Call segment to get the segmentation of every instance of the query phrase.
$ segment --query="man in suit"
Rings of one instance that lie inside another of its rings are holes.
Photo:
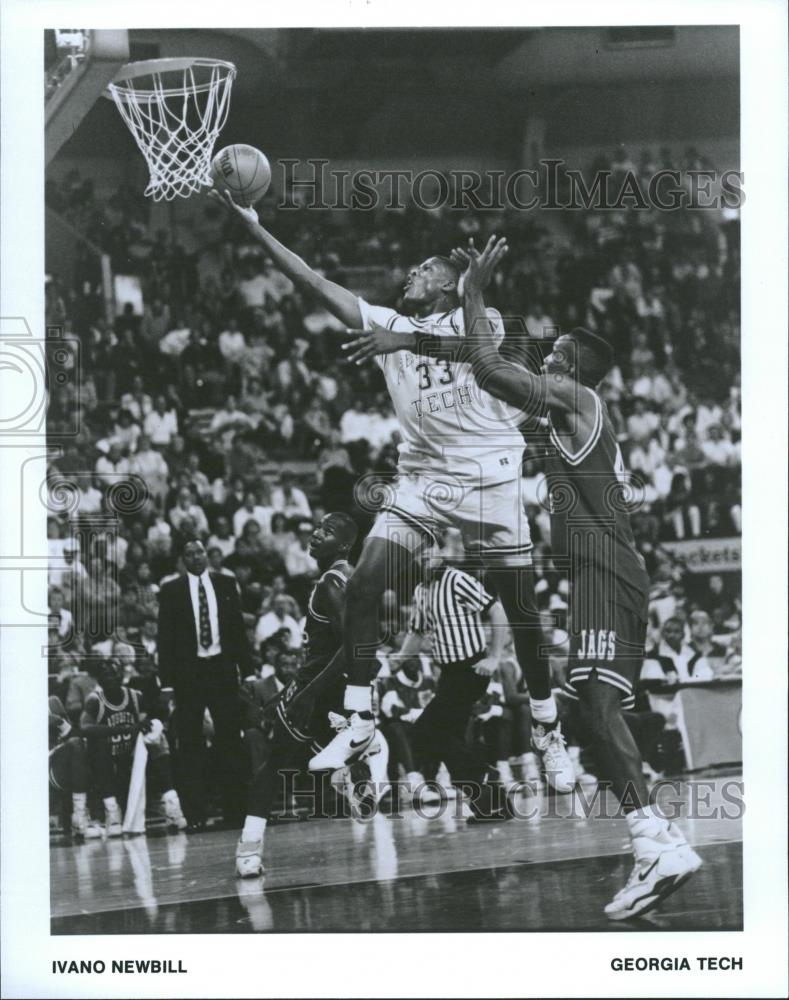
[[[225,820],[232,824],[243,816],[243,792],[241,780],[241,761],[239,679],[251,673],[250,654],[236,584],[232,578],[208,572],[206,551],[201,541],[193,541],[184,546],[183,557],[186,574],[162,586],[159,607],[159,665],[163,686],[174,689],[183,804],[192,831],[205,828],[206,807],[203,783],[204,761],[203,719],[206,706],[213,720],[214,741]]]

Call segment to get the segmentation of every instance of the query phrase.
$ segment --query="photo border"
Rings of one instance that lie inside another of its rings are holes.
[[[578,26],[589,24],[739,24],[741,28],[741,164],[747,201],[742,211],[743,539],[743,728],[746,811],[744,819],[744,931],[695,933],[545,934],[500,939],[506,950],[484,938],[476,961],[469,961],[467,934],[370,935],[350,954],[348,939],[331,935],[215,935],[165,937],[51,937],[49,931],[49,840],[45,725],[46,675],[39,668],[45,628],[5,628],[0,631],[0,674],[2,929],[2,997],[241,996],[574,996],[783,996],[786,991],[786,758],[786,559],[787,182],[786,7],[778,0],[751,2],[665,2],[554,3],[535,10],[516,3],[492,0],[483,8],[467,3],[359,0],[302,3],[298,7],[268,9],[244,0],[229,7],[181,2],[118,5],[50,0],[6,0],[2,8],[2,121],[0,318],[24,317],[32,331],[44,330],[44,146],[43,29],[68,21],[94,27],[248,27],[266,20],[266,27],[451,26],[473,25]],[[0,553],[0,621],[7,621],[18,595],[14,570],[3,569],[1,559],[24,554],[18,532],[25,498],[7,487],[19,474],[19,457],[39,454],[42,442],[0,443],[4,528]],[[190,972],[175,979],[158,976],[52,976],[52,959],[91,958],[181,957]],[[743,972],[615,973],[609,964],[613,956],[701,955],[743,955]],[[41,608],[47,596],[42,573],[28,573],[25,601]],[[19,388],[1,372],[7,407]],[[402,976],[391,976],[387,956],[392,956]]]

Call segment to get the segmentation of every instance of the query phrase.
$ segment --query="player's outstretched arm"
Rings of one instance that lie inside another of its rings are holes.
[[[492,271],[508,250],[505,238],[497,240],[494,234],[480,254],[475,248],[471,239],[467,250],[457,249],[452,251],[451,257],[463,270],[460,285],[469,358],[476,379],[481,388],[515,406],[529,412],[542,412],[545,407],[545,398],[541,380],[524,369],[502,358],[494,341],[492,325],[488,318],[482,292],[490,279]]]
[[[261,244],[277,268],[283,272],[300,290],[316,298],[335,316],[350,327],[361,327],[363,322],[356,295],[318,274],[301,258],[286,247],[261,225],[255,208],[239,206],[227,192],[209,191],[209,196],[242,221],[250,235]]]
[[[481,388],[526,413],[543,415],[547,408],[571,409],[575,406],[576,396],[569,379],[551,376],[537,376],[522,367],[503,358],[499,353],[493,334],[493,327],[487,313],[482,293],[493,271],[508,250],[505,238],[497,240],[494,234],[480,254],[469,240],[469,250],[454,250],[451,256],[454,261],[465,268],[461,280],[464,323],[466,331],[466,355],[472,366],[476,380]]]
[[[357,365],[373,360],[379,356],[406,350],[416,354],[456,363],[468,360],[464,354],[464,339],[411,332],[390,331],[371,320],[369,330],[350,329],[345,332],[352,339],[342,344],[348,361]]]

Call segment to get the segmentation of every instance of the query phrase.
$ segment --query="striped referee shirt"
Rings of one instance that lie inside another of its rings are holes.
[[[495,601],[478,580],[461,570],[449,567],[430,581],[428,585],[417,584],[408,630],[419,634],[432,633],[432,657],[440,665],[463,662],[482,655],[486,648],[486,638],[481,616]]]

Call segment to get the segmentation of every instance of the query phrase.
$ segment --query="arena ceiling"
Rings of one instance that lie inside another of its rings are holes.
[[[519,92],[538,86],[606,82],[737,76],[740,63],[737,26],[654,26],[641,28],[554,28],[362,29],[191,29],[130,32],[132,48],[144,51],[146,59],[155,50],[160,55],[217,54],[220,47],[239,67],[239,88],[276,80],[278,88],[299,90],[318,85],[336,91],[352,78],[359,87],[387,72],[401,89],[413,88],[428,80],[440,86]]]
[[[738,29],[734,27],[666,27],[643,29],[568,28],[408,29],[223,29],[131,30],[131,59],[195,55],[231,60],[239,69],[223,141],[250,141],[276,156],[351,158],[396,152],[408,156],[469,148],[483,154],[517,160],[527,115],[539,114],[548,122],[550,142],[623,141],[629,134],[659,136],[738,134]],[[63,149],[70,156],[114,156],[130,142],[112,104],[100,100]]]

